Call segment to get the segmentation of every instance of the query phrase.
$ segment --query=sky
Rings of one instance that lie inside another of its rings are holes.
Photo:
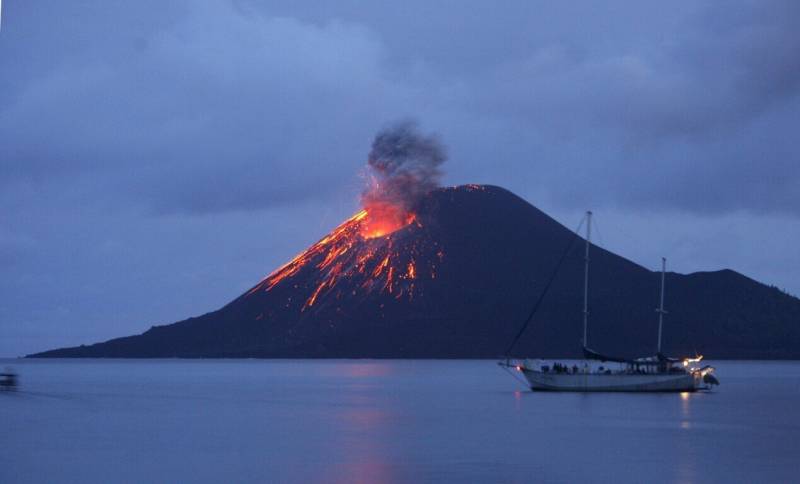
[[[800,293],[800,152],[796,127],[800,114],[800,1],[667,2],[642,0],[605,2],[479,1],[327,2],[230,0],[98,0],[94,1],[6,0],[3,4],[0,49],[0,356],[17,356],[56,347],[86,344],[141,331],[220,308],[357,210],[366,160],[374,133],[398,119],[415,119],[423,131],[437,134],[447,150],[445,184],[500,184],[572,228],[587,208],[594,210],[598,244],[654,270],[666,255],[670,269],[683,273],[730,268],[796,295]]]

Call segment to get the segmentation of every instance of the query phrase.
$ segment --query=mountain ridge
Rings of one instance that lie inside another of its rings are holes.
[[[512,354],[519,356],[579,356],[580,350],[583,262],[582,239],[542,211],[503,188],[487,185],[465,185],[434,190],[415,207],[411,221],[396,231],[374,237],[359,236],[362,215],[357,214],[295,258],[220,309],[170,324],[153,326],[142,334],[123,337],[92,345],[57,349],[29,355],[33,357],[186,357],[339,358],[499,358],[525,320],[567,246],[573,243],[542,305]],[[696,348],[711,358],[800,358],[800,300],[730,269],[683,274],[667,272],[667,315],[664,334],[666,352],[689,354]],[[592,246],[589,341],[592,349],[632,356],[652,353],[655,339],[659,274],[597,246]]]

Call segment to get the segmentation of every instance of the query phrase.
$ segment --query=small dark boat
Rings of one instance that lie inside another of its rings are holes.
[[[0,390],[16,390],[18,386],[18,375],[12,371],[7,369],[2,373],[0,373]]]

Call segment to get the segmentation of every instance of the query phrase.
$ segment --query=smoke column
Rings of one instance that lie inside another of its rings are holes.
[[[378,236],[403,226],[413,219],[413,211],[417,203],[425,194],[438,187],[441,174],[440,167],[446,159],[445,150],[436,136],[420,134],[416,123],[412,121],[403,121],[394,124],[378,132],[372,144],[368,159],[367,186],[361,197],[362,205],[369,213],[368,230]]]

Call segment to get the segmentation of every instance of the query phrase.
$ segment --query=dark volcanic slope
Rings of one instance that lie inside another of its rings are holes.
[[[87,346],[54,350],[32,356],[48,357],[500,357],[526,316],[573,234],[544,213],[502,188],[487,186],[464,186],[433,191],[424,201],[411,224],[387,236],[365,239],[358,235],[361,214],[355,216],[290,263],[220,310],[173,324],[154,327],[144,333]],[[695,348],[712,358],[800,358],[800,300],[729,270],[717,272],[667,275],[665,349],[671,353],[693,353]],[[602,249],[592,248],[590,346],[599,351],[626,354],[649,354],[654,352],[659,275]],[[514,353],[533,356],[577,356],[580,350],[582,279],[582,247],[579,239],[564,263],[547,298]]]

